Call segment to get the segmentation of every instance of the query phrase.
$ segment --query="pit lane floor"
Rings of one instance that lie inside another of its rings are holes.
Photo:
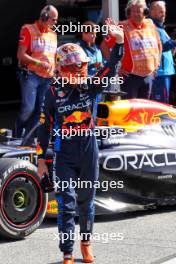
[[[176,263],[176,211],[176,207],[168,207],[163,209],[157,210],[119,214],[112,216],[97,216],[94,228],[94,253],[96,256],[96,264],[160,264],[158,263],[172,264]],[[0,240],[0,263],[7,264],[61,264],[61,258],[62,256],[58,249],[57,232],[56,219],[46,219],[40,228],[34,233],[25,239],[17,241]],[[76,242],[74,254],[75,256],[75,263],[81,263],[81,257],[79,249],[79,242]],[[110,241],[110,235],[116,233],[116,239],[114,236]],[[78,224],[76,227],[76,234],[78,230]]]

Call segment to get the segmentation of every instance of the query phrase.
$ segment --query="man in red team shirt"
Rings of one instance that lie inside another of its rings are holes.
[[[161,50],[162,50],[160,39],[155,27],[151,19],[146,19],[147,11],[147,6],[145,0],[131,0],[127,3],[126,12],[127,20],[120,23],[121,26],[123,26],[125,36],[124,43],[124,55],[123,55],[121,67],[118,74],[124,76],[124,82],[121,86],[121,90],[127,93],[126,98],[150,98],[150,92],[153,77],[154,77],[160,63]],[[114,45],[114,39],[110,34],[105,40],[106,45],[111,49]],[[111,19],[107,19],[107,24],[113,21]]]
[[[57,34],[52,30],[53,26],[57,23],[58,17],[58,13],[55,7],[51,5],[46,5],[41,11],[39,19],[35,23],[31,24],[26,24],[22,26],[20,33],[19,45],[17,55],[19,62],[19,78],[21,89],[22,98],[21,107],[20,113],[17,119],[16,126],[16,131],[17,137],[23,137],[28,133],[38,120],[38,115],[45,91],[48,89],[51,79],[54,74],[56,60],[57,40]]]

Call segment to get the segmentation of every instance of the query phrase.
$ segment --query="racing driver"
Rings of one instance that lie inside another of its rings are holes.
[[[38,161],[38,172],[39,176],[48,175],[48,170],[45,161],[49,139],[52,131],[60,131],[60,134],[56,136],[55,145],[55,157],[54,161],[55,173],[55,179],[59,179],[60,187],[64,181],[70,183],[64,188],[58,187],[56,196],[58,201],[58,230],[60,239],[60,249],[63,254],[63,264],[74,264],[74,258],[72,254],[73,250],[75,226],[74,220],[76,205],[77,205],[79,213],[80,235],[81,241],[80,245],[83,258],[83,262],[88,263],[94,262],[95,258],[92,252],[91,243],[91,237],[94,219],[94,206],[95,188],[93,183],[97,181],[99,169],[98,164],[98,150],[96,140],[94,133],[85,133],[89,130],[93,132],[94,128],[93,114],[92,112],[94,100],[98,94],[102,92],[104,88],[101,81],[94,83],[94,79],[89,80],[85,83],[80,80],[87,78],[88,59],[81,47],[76,44],[68,43],[58,47],[58,69],[60,76],[60,81],[50,87],[46,93],[41,111],[40,121],[40,125],[38,129],[38,143],[37,147]],[[122,28],[114,28],[113,23],[108,27],[111,33],[116,39],[116,45],[112,51],[109,63],[98,73],[97,77],[101,80],[106,76],[110,80],[112,69],[120,61],[123,51],[123,41],[124,37]],[[93,184],[82,188],[75,187],[71,184],[71,180],[77,182],[79,181],[90,182]],[[76,135],[71,135],[72,130],[76,131]],[[68,80],[68,82],[63,85],[62,80]],[[80,131],[86,132],[79,135]],[[65,130],[67,135],[63,137]]]

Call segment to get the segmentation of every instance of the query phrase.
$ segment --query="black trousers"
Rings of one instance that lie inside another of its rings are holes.
[[[152,80],[152,76],[143,77],[131,74],[128,74],[130,75],[124,77],[124,82],[121,86],[121,91],[123,91],[127,93],[124,97],[123,95],[123,99],[140,98],[146,99],[150,99],[151,94]]]

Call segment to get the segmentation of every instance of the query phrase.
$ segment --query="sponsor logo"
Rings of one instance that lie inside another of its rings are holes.
[[[58,107],[58,112],[60,113],[64,113],[64,112],[77,110],[87,107],[89,107],[91,104],[92,103],[90,99],[89,99],[84,102],[80,102],[77,104],[68,105],[64,106]]]
[[[3,173],[3,177],[4,179],[15,170],[19,169],[23,169],[26,168],[30,169],[30,167],[28,163],[27,165],[25,161],[24,161],[19,164],[13,164],[15,165],[10,167]]]
[[[65,93],[62,91],[58,91],[58,97],[62,97],[61,98],[65,96]]]
[[[31,233],[40,226],[40,222],[38,222],[31,227],[25,231],[25,235],[27,235]]]
[[[50,214],[58,214],[58,204],[56,200],[52,200],[48,202],[47,209],[47,213]]]
[[[72,114],[64,118],[64,120],[63,124],[74,123],[81,123],[87,119],[90,119],[91,118],[91,114],[92,113],[88,112],[74,111]]]
[[[28,161],[35,165],[37,165],[37,162],[38,156],[34,154],[29,154],[31,155],[22,155],[17,157],[18,159]]]
[[[44,113],[41,113],[40,116],[40,120],[39,120],[41,124],[44,124],[45,122],[45,118],[46,118]]]
[[[39,155],[43,154],[43,151],[40,145],[38,144],[37,143],[36,150],[37,155]]]
[[[80,100],[83,101],[81,100],[86,100],[90,97],[88,95],[84,93],[80,93]]]
[[[134,170],[139,170],[145,168],[163,167],[176,165],[176,154],[175,152],[171,152],[161,151],[162,152],[150,153],[145,153],[131,154],[133,153],[118,154],[113,156],[109,156],[105,158],[105,160],[103,164],[103,168],[106,170],[118,171],[131,169]]]
[[[158,179],[164,180],[165,179],[172,179],[173,177],[173,175],[162,175],[158,176]]]

